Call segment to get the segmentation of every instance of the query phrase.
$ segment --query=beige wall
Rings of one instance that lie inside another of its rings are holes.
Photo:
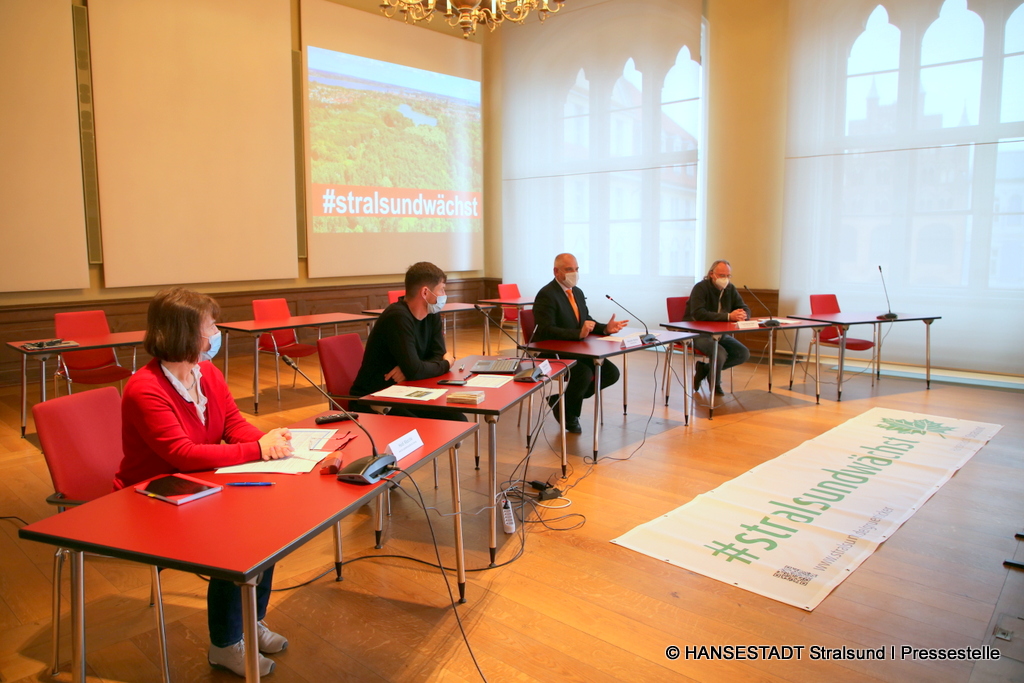
[[[708,262],[720,257],[731,261],[737,285],[771,289],[779,288],[785,146],[788,54],[787,49],[788,0],[705,0],[705,15],[709,25],[707,251]]]

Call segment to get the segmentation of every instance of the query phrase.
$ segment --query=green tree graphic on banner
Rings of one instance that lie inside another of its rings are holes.
[[[876,425],[880,428],[905,434],[916,434],[925,435],[929,433],[938,434],[940,437],[945,438],[944,434],[954,430],[954,426],[946,426],[941,423],[925,419],[912,420],[889,418],[882,417],[882,424]]]

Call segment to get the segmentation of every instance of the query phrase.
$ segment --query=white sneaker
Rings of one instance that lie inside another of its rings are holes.
[[[208,657],[209,662],[211,666],[228,670],[244,678],[246,674],[245,667],[245,647],[244,639],[232,645],[222,648],[211,645]],[[271,674],[275,667],[275,661],[258,654],[260,675],[265,676]]]
[[[271,654],[278,653],[286,649],[288,645],[288,641],[285,637],[270,630],[263,621],[258,621],[257,625],[258,643],[259,649],[262,653]]]

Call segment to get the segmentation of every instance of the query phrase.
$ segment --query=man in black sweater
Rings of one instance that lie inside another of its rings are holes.
[[[531,341],[560,340],[577,340],[585,338],[591,333],[599,335],[614,334],[622,329],[629,321],[616,321],[614,314],[607,324],[597,323],[590,315],[583,292],[577,287],[579,266],[573,254],[563,253],[556,257],[554,263],[554,280],[546,285],[538,292],[533,305],[534,317],[537,327]],[[579,421],[583,400],[594,395],[594,361],[587,359],[577,359],[577,364],[570,370],[570,379],[565,392],[566,431],[579,434],[582,430]],[[620,374],[616,366],[608,360],[602,364],[601,390],[613,384],[619,379]],[[556,405],[557,397],[553,397],[552,408]]]
[[[388,306],[376,321],[366,343],[362,364],[351,389],[353,395],[360,396],[376,392],[398,382],[435,377],[449,372],[450,364],[445,357],[446,349],[440,313],[448,299],[445,292],[446,276],[441,269],[429,262],[419,262],[409,267],[405,276],[405,296],[397,302]],[[423,411],[396,405],[389,414],[447,419],[466,420],[465,415]],[[370,410],[366,404],[355,403],[353,407],[364,412]]]
[[[693,286],[684,315],[684,321],[707,321],[738,322],[750,318],[750,309],[743,301],[737,289],[731,282],[731,266],[727,260],[715,260],[704,279]],[[715,394],[724,395],[720,382],[723,370],[741,364],[749,359],[750,351],[731,335],[721,335],[717,341],[714,337],[702,335],[692,341],[695,347],[711,359],[718,345]],[[694,379],[694,393],[698,388],[710,372],[709,363],[698,363]]]

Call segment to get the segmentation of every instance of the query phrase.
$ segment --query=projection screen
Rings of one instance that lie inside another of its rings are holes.
[[[325,1],[302,2],[302,24],[304,67],[308,271],[310,277],[397,274],[416,261],[428,260],[451,272],[481,269],[483,261],[483,172],[480,97],[481,58],[479,45]]]

